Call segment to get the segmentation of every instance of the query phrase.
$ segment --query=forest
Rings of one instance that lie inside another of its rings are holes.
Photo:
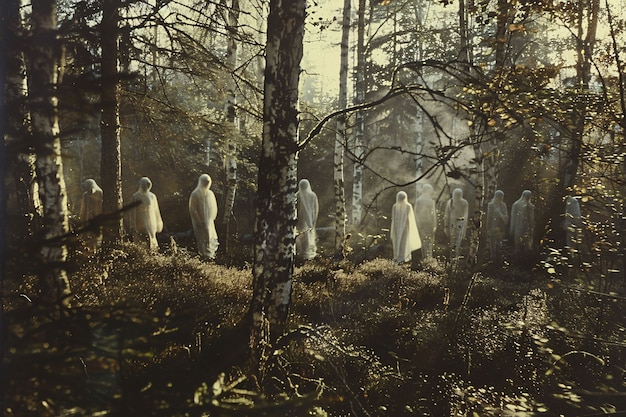
[[[0,0],[0,59],[1,205],[0,409],[6,417],[186,416],[209,417],[537,416],[556,417],[626,415],[626,269],[624,251],[626,228],[626,0]]]

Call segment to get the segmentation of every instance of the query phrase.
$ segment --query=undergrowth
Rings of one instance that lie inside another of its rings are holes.
[[[436,416],[565,415],[624,410],[624,326],[626,319],[618,293],[598,294],[569,287],[537,272],[532,277],[511,267],[471,277],[447,276],[445,264],[435,259],[423,260],[415,269],[380,258],[356,264],[317,259],[295,269],[289,332],[277,342],[270,360],[265,392],[246,370],[247,329],[241,327],[251,296],[252,272],[205,262],[183,251],[167,254],[151,254],[131,243],[103,249],[99,255],[81,258],[72,278],[72,308],[63,316],[50,316],[39,302],[34,277],[9,277],[4,286],[3,300],[5,309],[4,406],[5,416],[88,416],[99,415],[184,416],[303,415],[330,416]]]

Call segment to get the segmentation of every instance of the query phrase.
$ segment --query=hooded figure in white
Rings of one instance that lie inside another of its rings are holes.
[[[421,240],[415,220],[415,216],[413,208],[407,200],[407,194],[403,191],[399,191],[396,196],[396,202],[392,208],[392,213],[390,235],[393,248],[393,261],[399,264],[411,260],[411,252],[421,248]]]
[[[91,179],[86,179],[83,185],[83,190],[80,214],[80,222],[86,222],[92,219],[102,213],[103,195],[103,191],[97,184],[95,180]]]
[[[150,191],[152,184],[151,180],[147,177],[142,177],[139,181],[139,189],[133,194],[132,199],[133,203],[138,201],[142,204],[135,206],[131,212],[130,223],[131,234],[138,234],[142,236],[147,236],[148,245],[151,250],[158,250],[158,243],[156,238],[156,234],[162,232],[163,228],[163,223],[156,195]]]
[[[310,182],[306,179],[302,179],[299,183],[299,189],[296,194],[297,200],[297,219],[296,228],[297,232],[296,243],[296,253],[300,254],[304,259],[309,260],[314,258],[317,254],[316,232],[315,229],[319,211],[319,206],[317,194],[311,190]]]
[[[566,204],[564,216],[563,227],[566,233],[566,245],[570,250],[574,251],[578,250],[580,243],[582,223],[580,206],[578,200],[574,197],[569,196],[566,200]]]
[[[454,252],[454,256],[459,256],[462,241],[465,237],[468,218],[468,204],[467,200],[463,198],[463,192],[461,188],[455,188],[452,193],[452,197],[446,204],[444,220],[444,224],[446,236],[450,239],[450,246]]]
[[[508,221],[508,208],[506,204],[503,200],[504,192],[500,190],[496,190],[493,199],[488,203],[487,208],[486,228],[489,242],[490,254],[493,259],[497,259],[501,256],[502,242],[504,238]]]
[[[414,209],[416,222],[422,244],[422,258],[428,258],[433,256],[433,245],[437,223],[436,205],[432,197],[433,191],[433,187],[429,184],[423,184],[420,196],[416,199]]]
[[[534,206],[531,201],[531,191],[524,190],[521,196],[517,201],[513,203],[511,210],[510,223],[510,234],[514,242],[514,251],[517,256],[531,251],[533,247],[534,223]]]
[[[97,184],[95,180],[91,179],[87,179],[83,184],[83,191],[79,219],[81,223],[85,223],[102,213],[103,195],[103,191]],[[86,247],[94,251],[100,246],[102,238],[101,231],[95,234],[88,232],[85,238]]]
[[[207,174],[202,174],[199,178],[197,186],[192,192],[189,199],[189,211],[196,240],[198,251],[201,256],[209,259],[213,259],[219,245],[218,238],[214,223],[217,216],[218,210],[217,202],[214,193],[210,189],[212,182],[211,177]]]

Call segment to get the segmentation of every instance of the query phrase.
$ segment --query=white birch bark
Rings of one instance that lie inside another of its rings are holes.
[[[226,194],[225,198],[223,223],[228,227],[232,215],[237,187],[237,144],[233,137],[229,137],[227,141],[225,159],[224,161],[226,173]],[[239,24],[239,0],[231,0],[228,16],[228,30],[229,34],[226,61],[226,65],[233,74],[237,65],[237,43],[235,35]],[[230,91],[226,105],[226,110],[227,120],[235,126],[235,131],[239,131],[236,109],[236,87],[232,73],[229,87]],[[226,238],[226,244],[228,247],[228,235]]]
[[[39,188],[39,197],[43,206],[43,243],[40,251],[41,275],[45,298],[53,302],[61,302],[67,305],[70,286],[64,264],[67,259],[67,247],[60,237],[66,235],[69,230],[66,187],[64,178],[60,143],[56,92],[58,75],[57,70],[58,58],[56,6],[56,0],[32,0],[32,36],[30,40],[28,60],[28,78],[32,131],[35,142],[36,164],[36,175]]]
[[[19,240],[32,236],[34,230],[40,222],[43,212],[39,198],[35,174],[35,156],[32,151],[33,147],[27,142],[30,136],[29,125],[31,121],[27,103],[27,86],[25,62],[21,46],[21,33],[24,29],[21,23],[20,9],[20,0],[5,0],[7,21],[11,23],[5,28],[7,39],[7,52],[5,82],[5,97],[3,103],[5,107],[1,117],[5,117],[4,145],[14,151],[8,154],[15,157],[8,157],[5,165],[13,177],[19,223],[13,226]]]
[[[346,118],[345,114],[341,114],[337,120],[336,135],[334,153],[334,174],[333,178],[335,202],[335,257],[344,258],[345,247],[346,225],[346,207],[344,183],[344,150],[346,142]],[[347,107],[347,93],[348,59],[351,1],[349,0],[344,0],[342,28],[340,67],[339,108],[342,109]]]
[[[268,21],[264,91],[262,146],[259,163],[255,234],[253,281],[253,296],[250,307],[251,328],[250,341],[254,363],[259,367],[259,375],[262,380],[270,344],[286,329],[291,296],[295,242],[298,134],[298,88],[303,47],[303,40],[306,0],[293,0],[286,2],[279,0],[271,0]]]
[[[365,154],[364,140],[365,126],[365,114],[364,110],[358,110],[355,115],[354,138],[354,149],[355,161],[353,171],[352,202],[351,219],[352,225],[358,225],[361,223],[363,214],[362,202],[363,190],[363,165],[362,160]],[[366,87],[365,78],[366,63],[365,38],[365,14],[366,0],[359,0],[357,23],[357,61],[355,91],[356,104],[360,104],[365,102],[365,91]]]

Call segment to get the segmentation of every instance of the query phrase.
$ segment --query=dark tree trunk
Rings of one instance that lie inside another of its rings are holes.
[[[267,26],[266,61],[264,89],[263,132],[261,154],[259,165],[255,231],[254,277],[250,314],[252,319],[251,340],[254,361],[259,368],[259,374],[263,376],[263,368],[271,343],[285,331],[291,299],[291,292],[295,238],[296,211],[298,131],[298,88],[300,67],[303,51],[303,34],[306,0],[294,0],[287,2],[271,0]]]
[[[120,0],[103,0],[103,12],[101,24],[101,45],[102,49],[101,64],[101,168],[101,184],[103,191],[103,213],[111,213],[120,210],[123,204],[121,174],[121,144],[119,124],[119,45],[118,41],[120,32],[118,27]],[[124,235],[123,221],[121,215],[119,219],[104,226],[104,241],[119,241]]]
[[[495,53],[495,67],[497,71],[504,67],[507,54],[508,37],[507,35],[509,23],[509,0],[498,0],[497,6],[498,10],[495,39],[496,50]]]
[[[7,130],[8,111],[7,100],[0,100],[0,139],[2,142],[0,145],[0,173],[2,180],[0,183],[0,230],[6,231],[6,203],[7,199],[6,184],[6,173],[7,159],[5,137]],[[9,1],[0,2],[0,56],[9,57],[9,25],[12,19],[9,17],[13,14],[9,11],[12,5]],[[0,236],[0,265],[4,265],[5,258],[7,237],[5,231],[4,236]],[[3,86],[7,77],[8,60],[0,60],[0,81]],[[0,290],[4,290],[4,267],[0,273]],[[3,308],[0,308],[0,322],[4,323]],[[1,340],[4,342],[4,336]]]
[[[548,240],[556,247],[562,247],[565,243],[565,232],[562,228],[561,224],[565,202],[565,197],[571,192],[571,188],[575,183],[578,171],[587,122],[588,112],[587,104],[584,98],[589,92],[589,84],[591,76],[591,68],[593,52],[595,47],[599,10],[599,0],[581,0],[577,12],[577,43],[576,84],[579,89],[578,93],[581,97],[577,102],[572,113],[573,123],[573,128],[563,147],[563,163],[558,168],[558,181],[552,193],[546,196],[545,210],[542,217],[538,223],[538,227],[543,227],[548,233]]]

